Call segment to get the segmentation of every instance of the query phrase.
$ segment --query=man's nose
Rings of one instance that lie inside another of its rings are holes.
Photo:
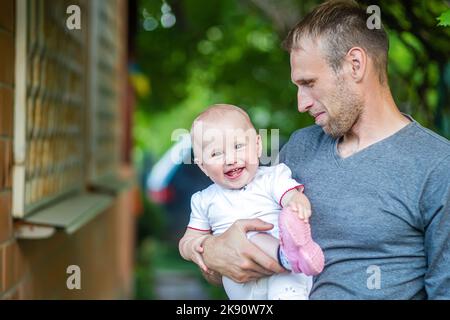
[[[308,90],[303,88],[299,88],[298,91],[298,109],[301,113],[309,111],[313,104],[313,100],[310,94],[307,92]]]

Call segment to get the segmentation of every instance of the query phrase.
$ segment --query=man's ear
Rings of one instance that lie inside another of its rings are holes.
[[[262,154],[262,140],[260,135],[259,134],[256,136],[257,150],[258,158],[260,158]]]
[[[345,58],[347,68],[352,79],[356,82],[360,82],[363,78],[365,74],[367,65],[367,54],[365,50],[359,47],[352,47],[348,52]]]

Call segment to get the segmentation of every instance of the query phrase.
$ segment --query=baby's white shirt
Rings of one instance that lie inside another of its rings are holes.
[[[289,191],[296,188],[304,187],[291,177],[291,170],[284,164],[280,164],[270,167],[259,167],[252,181],[244,187],[240,189],[226,189],[216,184],[212,184],[207,188],[194,194],[191,199],[191,212],[190,221],[187,227],[195,230],[208,231],[214,234],[220,234],[224,232],[238,219],[249,219],[258,218],[275,226],[269,233],[278,239],[278,217],[279,213],[282,208],[281,203],[282,197]]]

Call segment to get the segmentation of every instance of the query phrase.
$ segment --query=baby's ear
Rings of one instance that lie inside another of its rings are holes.
[[[258,158],[260,158],[262,154],[262,139],[260,135],[259,134],[256,136],[257,148]]]

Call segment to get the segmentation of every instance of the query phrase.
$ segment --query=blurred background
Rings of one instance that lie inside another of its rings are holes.
[[[279,46],[290,28],[320,1],[280,0],[201,1],[197,0],[169,1],[140,0],[136,4],[136,22],[135,53],[130,73],[137,93],[137,106],[134,115],[134,158],[142,173],[144,212],[139,221],[139,254],[137,280],[137,297],[158,297],[158,288],[145,288],[151,281],[145,280],[146,263],[154,266],[158,272],[165,270],[187,274],[191,272],[201,279],[193,265],[179,259],[175,241],[182,236],[189,217],[190,196],[210,183],[195,166],[172,164],[177,168],[152,170],[156,165],[167,162],[164,156],[170,147],[185,149],[172,140],[172,132],[178,128],[189,129],[192,121],[205,107],[213,103],[226,102],[243,107],[249,114],[257,128],[280,129],[281,145],[293,131],[313,123],[309,116],[297,113],[296,90],[290,80],[289,56]],[[390,42],[389,61],[389,82],[397,104],[403,112],[411,114],[419,123],[450,139],[450,52],[449,1],[357,1],[364,6],[375,4],[380,7],[382,22],[387,30]],[[224,297],[221,290],[210,287],[200,280],[211,298]],[[159,246],[163,244],[168,256],[166,261],[159,261],[162,256]],[[189,157],[186,151],[176,151],[180,158]],[[154,250],[156,257],[149,258]]]
[[[1,0],[0,5],[0,299],[226,299],[223,289],[207,284],[194,264],[181,259],[177,246],[189,220],[191,195],[211,183],[195,165],[185,164],[192,158],[189,137],[185,135],[195,117],[208,105],[223,102],[238,105],[248,112],[257,129],[279,129],[281,147],[293,131],[312,124],[311,117],[297,112],[296,89],[290,80],[289,54],[281,49],[281,43],[290,29],[321,0]],[[380,1],[358,1],[362,6],[377,5],[390,40],[389,65],[389,82],[397,105],[423,125],[450,139],[450,3],[444,0]],[[81,269],[81,289],[69,289],[66,268],[72,264]],[[262,139],[266,150],[270,150],[271,138],[270,134]]]

